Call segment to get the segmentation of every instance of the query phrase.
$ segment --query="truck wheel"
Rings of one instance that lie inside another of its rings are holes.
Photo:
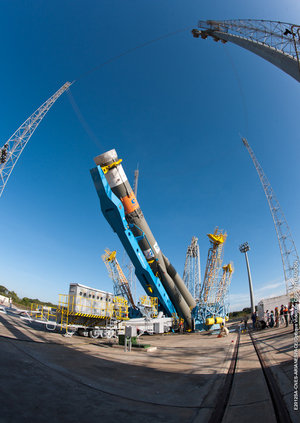
[[[88,336],[88,331],[82,328],[79,328],[78,330],[78,334],[81,336],[86,337]]]
[[[99,338],[100,334],[99,330],[95,329],[94,330],[90,330],[88,334],[90,338],[94,338],[93,339]]]

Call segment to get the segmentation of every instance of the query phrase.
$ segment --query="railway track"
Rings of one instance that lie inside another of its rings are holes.
[[[259,344],[250,331],[245,336],[238,333],[231,362],[224,384],[219,390],[218,403],[211,415],[208,423],[228,423],[237,421],[237,415],[243,416],[242,421],[268,422],[285,423],[292,423],[290,415],[276,381],[270,368],[267,364],[263,354],[260,349]],[[254,380],[257,385],[258,391],[248,389],[249,398],[243,402],[242,388],[246,386],[250,387]],[[244,361],[248,362],[248,375],[243,364]],[[240,395],[242,395],[241,401],[237,401]],[[261,393],[262,397],[260,401],[258,398]],[[247,377],[250,381],[247,385]],[[247,411],[249,406],[249,414]],[[251,406],[253,410],[251,413]]]

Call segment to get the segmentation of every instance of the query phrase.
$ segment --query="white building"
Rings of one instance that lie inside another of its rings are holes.
[[[1,295],[0,296],[0,305],[7,306],[8,308],[11,304],[11,299],[5,296]]]
[[[114,307],[114,295],[111,293],[96,289],[88,287],[84,285],[76,283],[71,283],[69,289],[69,302],[68,307],[69,311],[76,313],[90,314],[94,315],[109,316],[112,314]]]
[[[281,305],[285,305],[289,306],[290,299],[290,295],[283,295],[279,296],[270,298],[267,298],[260,300],[257,306],[257,313],[259,321],[264,319],[264,314],[267,310],[275,312],[274,311],[275,307],[278,307],[279,312],[280,310]]]

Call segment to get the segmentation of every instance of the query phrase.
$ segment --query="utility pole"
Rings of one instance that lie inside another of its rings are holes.
[[[250,296],[251,308],[251,313],[253,314],[255,311],[254,298],[253,294],[253,290],[251,274],[250,269],[247,252],[251,249],[250,248],[247,242],[245,243],[241,244],[239,248],[240,252],[245,254],[246,263],[248,275],[249,285]]]

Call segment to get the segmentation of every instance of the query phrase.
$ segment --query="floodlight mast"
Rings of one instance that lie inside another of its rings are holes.
[[[286,294],[296,293],[299,289],[299,284],[295,277],[295,267],[299,265],[299,258],[297,250],[286,219],[270,183],[265,174],[246,138],[242,138],[243,144],[247,149],[253,162],[260,179],[262,185],[267,199],[274,223],[279,245],[282,260],[284,276],[286,285]]]
[[[246,264],[248,276],[249,286],[250,295],[251,309],[251,310],[252,315],[255,311],[255,307],[253,291],[252,281],[250,269],[247,252],[251,249],[250,248],[247,242],[246,242],[239,246],[240,252],[245,254]]]
[[[2,194],[10,176],[20,156],[29,140],[39,124],[56,101],[72,84],[71,82],[66,82],[62,87],[36,110],[17,130],[9,139],[0,150],[0,198]]]
[[[217,21],[211,20],[198,22],[198,29],[193,29],[192,33],[195,38],[200,38],[205,39],[210,36],[215,42],[220,41],[224,43],[229,41],[254,53],[268,61],[282,70],[300,82],[300,26],[295,24],[273,21],[247,19],[249,20],[233,20]]]

